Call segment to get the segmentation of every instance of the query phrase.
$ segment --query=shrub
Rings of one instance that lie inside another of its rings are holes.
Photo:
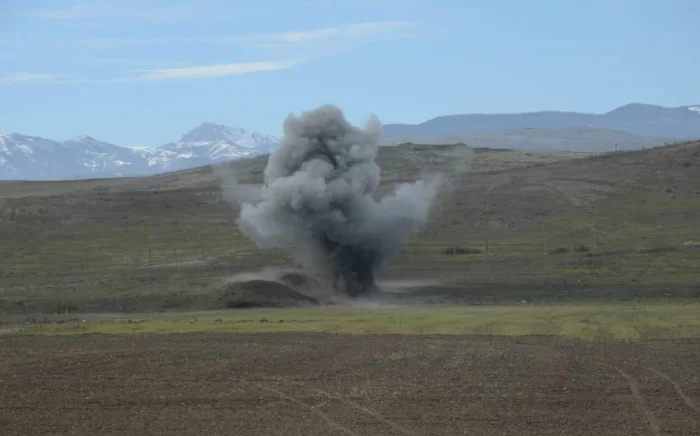
[[[553,255],[562,254],[570,252],[569,248],[565,247],[558,247],[554,249],[550,251],[549,250],[549,255]]]
[[[559,247],[549,251],[548,255],[552,255],[563,254],[572,252],[572,248],[568,247]],[[573,247],[573,252],[577,252],[581,253],[590,251],[590,247],[582,244]]]
[[[453,247],[447,247],[442,250],[442,254],[455,255],[459,255],[480,254],[484,252],[479,249],[475,248]]]

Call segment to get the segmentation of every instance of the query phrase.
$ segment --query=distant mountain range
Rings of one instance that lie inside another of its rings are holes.
[[[637,136],[648,137],[657,137],[650,142],[700,138],[700,105],[669,108],[644,104],[632,103],[603,114],[596,114],[550,111],[512,114],[474,114],[441,116],[419,124],[388,124],[384,126],[384,137],[387,142],[461,141],[471,145],[475,138],[473,134],[514,132],[518,136],[526,129],[558,129],[563,138],[569,138],[579,132],[590,134],[596,129],[603,129],[614,136],[624,132]],[[610,149],[615,145],[596,143],[594,148],[604,147]],[[526,133],[528,137],[536,140],[539,131]],[[544,131],[543,134],[553,139],[551,132]],[[497,141],[503,138],[495,137],[488,141]],[[598,134],[599,138],[606,135]],[[616,140],[611,136],[610,141]]]
[[[446,144],[463,143],[475,147],[498,148],[537,151],[557,150],[579,152],[605,152],[641,149],[677,142],[680,138],[669,138],[638,136],[624,131],[603,128],[581,127],[570,128],[552,128],[516,129],[499,132],[487,132],[415,137],[408,137],[392,140],[384,140],[385,145],[390,145],[411,142],[417,144]]]
[[[146,147],[125,147],[103,142],[89,136],[84,136],[60,142],[16,133],[0,135],[0,180],[54,180],[111,177],[143,176],[205,165],[220,161],[232,160],[269,153],[280,140],[272,136],[212,123],[203,123],[187,133],[179,140],[156,148]]]
[[[553,111],[512,114],[478,114],[441,116],[419,124],[388,124],[383,127],[385,144],[408,142],[433,144],[462,142],[474,147],[507,148],[526,150],[561,150],[595,152],[644,148],[685,139],[700,139],[700,105],[671,108],[642,104],[629,104],[604,114],[592,114]],[[180,140],[157,147],[125,147],[103,142],[89,136],[84,136],[61,142],[16,133],[0,134],[0,180],[52,180],[109,177],[142,176],[190,168],[222,161],[233,160],[270,153],[280,141],[277,137],[207,122],[200,125],[183,135]]]

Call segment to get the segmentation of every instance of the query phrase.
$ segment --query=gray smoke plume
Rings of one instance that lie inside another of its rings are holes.
[[[238,224],[241,230],[261,248],[276,248],[288,251],[306,268],[331,280],[336,290],[354,296],[375,290],[375,270],[395,257],[410,235],[425,224],[441,183],[441,177],[437,175],[419,181],[399,185],[393,194],[376,199],[375,192],[380,182],[380,169],[375,161],[381,136],[381,124],[377,118],[371,118],[364,129],[352,126],[337,107],[327,105],[297,116],[289,115],[284,123],[284,137],[278,148],[270,155],[264,174],[264,185],[257,196],[247,194],[248,200],[242,200]]]

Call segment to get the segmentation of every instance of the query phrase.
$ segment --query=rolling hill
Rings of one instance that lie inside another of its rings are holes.
[[[652,149],[596,155],[477,149],[470,168],[451,177],[428,226],[409,241],[397,263],[381,273],[381,278],[417,282],[436,279],[441,284],[426,288],[428,297],[468,303],[530,301],[682,301],[700,298],[700,230],[697,217],[700,210],[700,142],[685,142]],[[286,253],[259,250],[237,231],[235,207],[226,201],[225,186],[229,167],[242,183],[261,183],[266,156],[149,177],[61,182],[0,183],[0,263],[0,310],[8,313],[165,310],[220,307],[217,291],[231,276],[264,268],[293,266]],[[467,149],[462,145],[406,145],[380,148],[379,162],[384,176],[380,192],[388,192],[396,183],[416,178],[425,168],[443,169],[453,164],[455,155]]]
[[[536,128],[518,129],[499,132],[488,132],[422,137],[410,137],[410,142],[419,144],[454,143],[464,143],[474,147],[499,148],[532,151],[556,150],[578,152],[591,152],[595,153],[641,149],[653,147],[675,142],[674,139],[653,137],[639,136],[620,130],[602,128],[580,127],[570,127],[568,128]],[[389,144],[406,142],[403,140],[393,141],[385,140]]]
[[[626,132],[633,135],[653,138],[700,139],[700,105],[695,105],[669,108],[653,105],[634,103],[625,105],[604,114],[553,111],[507,114],[473,114],[440,116],[419,124],[387,124],[384,128],[385,140],[403,142],[421,139],[452,137],[466,143],[471,143],[468,139],[470,134],[492,132],[520,131],[524,129],[602,129]],[[590,149],[580,149],[576,151],[594,151],[593,148],[605,147],[608,151],[616,138],[610,138],[601,143],[592,142]],[[670,141],[663,139],[653,145],[659,145]],[[575,130],[566,132],[566,136],[570,136]],[[496,147],[492,142],[489,146]]]

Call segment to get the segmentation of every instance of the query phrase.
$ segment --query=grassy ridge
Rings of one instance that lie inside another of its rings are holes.
[[[611,301],[684,302],[700,299],[700,245],[685,245],[700,240],[697,218],[700,208],[700,143],[688,143],[652,150],[561,160],[570,156],[542,156],[503,151],[478,151],[470,171],[454,180],[423,232],[413,236],[397,261],[380,276],[395,279],[438,279],[448,281],[450,298],[469,303],[560,302],[599,303]],[[51,183],[0,183],[0,313],[144,312],[151,310],[199,310],[220,308],[215,292],[229,276],[276,265],[291,265],[288,254],[259,250],[236,229],[236,211],[226,200],[216,173],[211,168],[202,168],[141,179],[103,180]],[[379,157],[383,180],[380,191],[389,192],[395,183],[415,179],[428,166],[442,168],[454,162],[454,147],[432,146],[383,147]],[[259,158],[231,163],[241,182],[260,182],[265,159]],[[448,249],[455,245],[473,252],[452,256]]]
[[[376,307],[341,307],[298,309],[258,309],[187,316],[147,315],[121,319],[92,319],[69,322],[28,325],[23,332],[34,334],[79,334],[88,333],[111,334],[140,333],[225,332],[306,332],[495,335],[511,336],[548,335],[594,340],[608,339],[637,340],[700,338],[700,304],[679,305],[606,305],[517,306],[456,307],[442,306]]]

